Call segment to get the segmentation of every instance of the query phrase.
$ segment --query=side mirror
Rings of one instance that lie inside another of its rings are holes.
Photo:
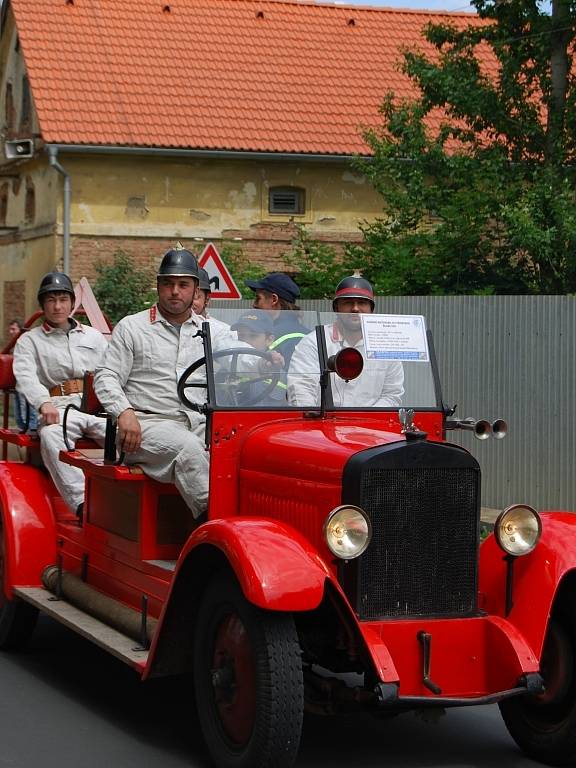
[[[364,361],[361,353],[355,348],[349,347],[341,350],[335,355],[330,356],[327,362],[328,371],[336,373],[341,378],[347,381],[355,379],[361,374],[364,366]]]

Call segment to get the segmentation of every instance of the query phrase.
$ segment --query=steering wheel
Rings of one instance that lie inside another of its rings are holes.
[[[218,376],[224,374],[224,380],[217,380],[217,389],[226,388],[233,405],[244,406],[252,405],[265,399],[274,389],[279,381],[283,370],[273,370],[263,375],[242,379],[243,372],[238,373],[237,366],[239,356],[246,355],[257,357],[270,361],[271,353],[267,351],[261,351],[254,348],[229,348],[216,351],[212,355],[212,359],[216,360],[225,357],[231,357],[231,363],[229,368],[218,372]],[[201,367],[205,365],[207,359],[203,356],[190,365],[183,373],[178,381],[177,392],[180,399],[186,406],[202,414],[205,404],[194,403],[186,396],[186,390],[190,388],[207,388],[206,382],[188,382],[189,378]],[[251,396],[247,395],[252,385],[260,382],[264,383],[263,388]],[[249,376],[252,372],[246,372]]]

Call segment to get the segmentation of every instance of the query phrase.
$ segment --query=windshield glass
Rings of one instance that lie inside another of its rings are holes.
[[[222,407],[279,409],[311,409],[320,407],[322,359],[328,359],[349,347],[355,347],[363,358],[363,370],[358,377],[347,381],[334,373],[325,374],[327,409],[438,408],[424,318],[420,316],[294,311],[273,312],[253,309],[219,309],[211,305],[209,315],[214,365],[215,404]],[[324,344],[318,346],[316,326],[323,328]],[[204,376],[206,371],[202,367],[195,375]]]

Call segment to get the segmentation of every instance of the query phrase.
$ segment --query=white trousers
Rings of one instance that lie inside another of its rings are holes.
[[[74,467],[59,460],[59,452],[67,449],[64,439],[62,425],[64,414],[64,408],[58,409],[60,416],[60,423],[51,425],[39,425],[38,431],[41,444],[41,454],[45,465],[49,471],[56,487],[67,505],[73,512],[77,511],[78,505],[84,501],[85,481],[84,473],[81,469]],[[71,409],[68,413],[67,422],[67,434],[68,442],[72,446],[83,436],[94,440],[100,445],[104,444],[106,425],[106,419],[80,412]]]
[[[202,420],[193,428],[185,418],[180,420],[154,417],[137,413],[142,431],[142,440],[139,451],[125,455],[126,465],[139,465],[148,476],[162,483],[174,483],[195,518],[206,512],[208,503],[209,471],[209,455],[205,448],[205,424]]]

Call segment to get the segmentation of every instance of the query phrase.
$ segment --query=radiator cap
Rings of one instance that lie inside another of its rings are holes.
[[[405,438],[407,442],[418,441],[422,441],[427,439],[427,433],[419,430],[411,430],[405,432]]]

